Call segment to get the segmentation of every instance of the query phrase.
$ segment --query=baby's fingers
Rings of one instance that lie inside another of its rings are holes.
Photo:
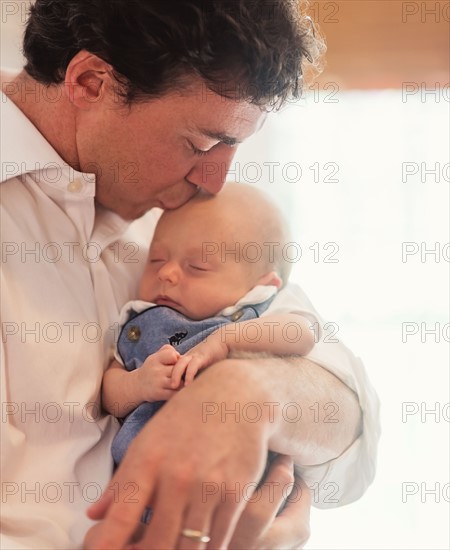
[[[158,352],[157,351],[159,361],[163,364],[168,365],[174,364],[179,359],[180,355],[171,345],[166,344],[160,348]]]
[[[187,367],[185,377],[185,386],[186,386],[192,382],[195,376],[201,368],[205,366],[203,361],[202,361],[200,357],[197,356],[192,358]]]
[[[181,379],[189,364],[191,360],[191,356],[186,355],[180,357],[176,363],[172,371],[171,382],[171,388],[179,388],[181,381]]]

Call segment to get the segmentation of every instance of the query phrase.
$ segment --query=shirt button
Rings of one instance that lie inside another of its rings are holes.
[[[243,310],[239,310],[237,311],[231,315],[231,321],[235,322],[239,320],[243,315],[244,314]]]
[[[83,185],[82,181],[78,178],[70,182],[67,187],[68,191],[72,193],[77,193],[81,191],[83,186]]]
[[[128,328],[127,332],[127,336],[129,340],[135,342],[139,340],[141,335],[141,331],[139,327],[137,326],[132,326]]]

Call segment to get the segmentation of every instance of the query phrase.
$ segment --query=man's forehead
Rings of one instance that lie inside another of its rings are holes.
[[[167,107],[171,113],[187,126],[187,130],[200,136],[216,140],[231,146],[238,145],[248,137],[252,135],[260,129],[264,123],[267,113],[263,108],[248,101],[235,99],[221,95],[209,89],[202,79],[195,77],[186,85],[178,89],[172,89],[154,102],[158,109],[161,102],[168,101]]]
[[[260,130],[264,124],[267,116],[267,113],[258,110],[257,112],[254,112],[252,117],[238,117],[235,121],[225,120],[222,124],[225,128],[217,128],[218,124],[213,117],[211,120],[211,124],[208,128],[205,124],[190,124],[192,131],[200,136],[209,138],[223,143],[231,147],[241,144],[246,138]],[[232,126],[228,130],[227,126]]]

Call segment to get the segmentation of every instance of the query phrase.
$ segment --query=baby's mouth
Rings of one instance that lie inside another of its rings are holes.
[[[155,298],[155,303],[158,305],[163,305],[171,307],[175,309],[176,309],[182,305],[180,304],[166,295],[158,295],[156,299]]]

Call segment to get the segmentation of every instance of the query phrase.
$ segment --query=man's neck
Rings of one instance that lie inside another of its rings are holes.
[[[2,91],[24,114],[36,127],[39,131],[65,161],[75,169],[79,171],[79,164],[76,141],[76,110],[68,99],[63,85],[56,85],[46,86],[37,82],[24,71],[17,73],[4,71],[0,72]]]

